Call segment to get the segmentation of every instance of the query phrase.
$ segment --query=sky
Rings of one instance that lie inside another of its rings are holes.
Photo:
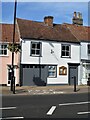
[[[43,18],[46,16],[53,16],[54,18],[54,23],[59,24],[65,23],[69,23],[72,24],[72,19],[74,11],[79,12],[83,13],[82,14],[84,27],[85,25],[86,27],[89,23],[88,22],[88,18],[89,4],[88,0],[79,0],[79,2],[77,2],[77,0],[73,1],[75,0],[63,0],[63,2],[60,0],[48,0],[48,3],[47,0],[45,1],[41,0],[37,0],[37,3],[36,0],[22,0],[24,2],[20,2],[22,1],[20,0],[17,0],[17,6],[16,17],[19,18],[30,20],[36,21],[43,22]],[[2,23],[13,23],[14,15],[14,0],[2,0],[1,3],[2,19],[0,21]]]

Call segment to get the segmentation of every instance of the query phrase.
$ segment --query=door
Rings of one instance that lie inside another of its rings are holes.
[[[23,68],[23,86],[35,86],[33,85],[40,86],[45,86],[47,82],[48,69],[47,71],[48,67],[44,65],[25,65]]]
[[[76,79],[76,84],[78,84],[78,66],[69,66],[69,85],[74,85],[74,75]]]
[[[8,68],[8,75],[7,86],[10,86],[11,82],[11,74],[12,72],[10,68]]]

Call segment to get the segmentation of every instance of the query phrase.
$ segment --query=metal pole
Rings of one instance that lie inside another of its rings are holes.
[[[13,91],[13,85],[14,73],[14,48],[15,36],[15,30],[16,18],[16,12],[17,0],[15,0],[14,15],[14,20],[13,33],[13,39],[12,43],[13,47],[12,54],[12,64],[11,69],[12,67],[12,73],[11,86],[11,91]]]
[[[13,94],[15,94],[15,75],[13,78]]]
[[[76,77],[74,75],[74,92],[76,92]]]

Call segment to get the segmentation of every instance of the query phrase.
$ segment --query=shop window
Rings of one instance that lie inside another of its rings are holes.
[[[56,66],[49,66],[48,73],[48,77],[56,77]]]

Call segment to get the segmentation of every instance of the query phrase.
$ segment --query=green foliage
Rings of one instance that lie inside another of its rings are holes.
[[[15,43],[16,44],[9,43],[8,47],[7,47],[9,51],[17,53],[21,51],[21,46],[20,45]]]

